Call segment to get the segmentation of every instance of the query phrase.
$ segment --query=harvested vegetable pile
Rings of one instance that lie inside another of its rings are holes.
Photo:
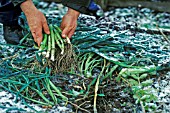
[[[44,34],[43,42],[42,42],[40,47],[39,49],[40,53],[38,54],[41,56],[36,56],[39,57],[44,56],[46,57],[46,61],[44,61],[44,59],[40,58],[38,60],[41,65],[45,65],[53,69],[54,71],[54,73],[56,73],[68,71],[75,67],[76,66],[76,62],[75,55],[73,51],[72,45],[69,38],[68,37],[64,40],[61,36],[62,31],[61,30],[58,26],[54,25],[50,25],[50,35]],[[46,62],[46,65],[45,63]]]
[[[153,82],[152,78],[164,71],[170,70],[170,48],[168,31],[169,29],[167,23],[160,20],[165,16],[159,17],[161,24],[164,28],[160,28],[154,24],[150,27],[138,23],[134,22],[136,13],[132,13],[136,11],[133,7],[132,10],[124,9],[117,11],[118,9],[106,13],[106,17],[101,18],[97,20],[92,17],[82,15],[79,19],[79,25],[74,36],[71,41],[75,52],[77,56],[77,68],[73,68],[70,70],[63,71],[67,66],[62,67],[65,62],[70,62],[68,66],[71,66],[75,63],[75,58],[69,45],[64,49],[61,43],[56,51],[53,49],[57,47],[55,43],[55,37],[57,34],[52,25],[58,25],[61,19],[61,15],[57,13],[59,22],[56,24],[54,16],[49,16],[48,20],[50,24],[51,35],[45,35],[43,43],[41,45],[40,51],[31,47],[34,45],[27,45],[29,38],[26,39],[26,45],[23,43],[17,46],[4,44],[0,46],[0,53],[4,53],[0,57],[0,88],[10,92],[26,100],[27,103],[36,103],[44,107],[49,108],[63,102],[71,104],[76,112],[80,110],[84,112],[98,111],[99,112],[105,111],[110,112],[129,112],[140,111],[147,112],[156,110],[157,96],[152,92],[156,91],[151,86]],[[43,54],[45,49],[47,55],[52,61],[47,62],[47,66]],[[151,12],[145,9],[141,9],[141,13],[137,13],[138,15],[147,14]],[[49,45],[46,41],[51,42],[52,40],[52,50]],[[65,61],[61,60],[57,55],[61,56]],[[55,36],[51,36],[53,31],[55,32]],[[116,15],[118,20],[115,19],[113,15]],[[59,63],[60,59],[63,64]],[[49,55],[49,50],[51,54]]]

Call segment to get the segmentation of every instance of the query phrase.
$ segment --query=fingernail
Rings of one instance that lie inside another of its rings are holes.
[[[66,37],[65,33],[64,35],[63,33],[62,37]]]
[[[41,43],[41,38],[37,38],[37,43]]]
[[[39,36],[37,39],[37,42],[41,41],[40,40]]]

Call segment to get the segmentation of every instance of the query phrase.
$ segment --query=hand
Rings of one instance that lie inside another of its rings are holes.
[[[62,31],[63,31],[62,33],[62,37],[65,38],[68,36],[70,38],[71,38],[75,31],[77,26],[77,20],[79,16],[80,13],[74,10],[69,8],[67,13],[65,15],[62,20],[61,26],[60,26]]]
[[[35,42],[38,44],[39,47],[41,43],[43,38],[42,31],[43,29],[46,34],[50,34],[49,27],[48,27],[46,19],[42,12],[39,11],[34,5],[32,1],[33,0],[26,0],[26,1],[22,3],[20,7],[21,7],[22,11],[25,13],[28,23],[31,32]]]

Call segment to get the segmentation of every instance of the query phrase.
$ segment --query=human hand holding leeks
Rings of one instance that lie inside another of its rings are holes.
[[[77,20],[80,14],[79,12],[70,8],[69,7],[68,11],[62,19],[61,27],[60,25],[62,32],[63,30],[62,35],[62,37],[65,38],[68,36],[70,38],[71,38],[75,31],[77,26]]]
[[[46,34],[50,34],[50,31],[45,17],[42,12],[39,11],[35,6],[32,1],[33,0],[27,0],[20,5],[20,6],[22,10],[25,14],[28,22],[29,27],[35,42],[40,46],[41,43],[43,39],[43,33],[42,35],[43,30]],[[74,33],[77,26],[77,19],[80,13],[77,11],[70,8],[69,8],[67,13],[65,15],[62,20],[61,27],[60,25],[62,32],[63,30],[62,35],[62,37],[65,38],[68,36],[70,39],[71,37]]]
[[[33,0],[27,0],[20,5],[20,6],[22,10],[25,14],[28,22],[29,27],[35,42],[38,44],[39,47],[43,39],[42,31],[43,31],[47,34],[50,34],[49,27],[48,27],[46,19],[42,12],[39,11],[35,6],[32,1]]]

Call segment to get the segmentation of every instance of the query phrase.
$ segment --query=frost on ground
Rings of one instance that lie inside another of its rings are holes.
[[[164,113],[169,113],[170,111],[170,73],[169,71],[165,77],[164,75],[160,77],[157,79],[155,79],[155,81],[152,86],[157,90],[157,92],[158,100],[156,104],[158,104],[158,106],[156,112],[161,113],[159,112]]]
[[[0,112],[3,113],[7,112],[8,109],[9,111],[12,110],[12,112],[16,112],[16,111],[20,110],[24,112],[26,111],[31,112],[33,112],[33,110],[29,108],[25,105],[23,103],[21,100],[12,94],[5,91],[1,91],[0,94]],[[31,105],[30,103],[30,107],[31,106],[35,109],[39,111],[40,110],[41,110],[43,109],[35,105]]]
[[[169,20],[169,14],[164,13],[156,15],[156,17],[152,12],[152,11],[146,8],[142,9],[140,13],[135,15],[134,15],[137,10],[135,9],[137,8],[126,8],[122,9],[118,8],[113,11],[110,11],[106,13],[106,17],[109,17],[98,21],[88,16],[85,19],[86,25],[93,26],[95,26],[103,28],[103,31],[100,32],[100,34],[107,34],[107,28],[111,27],[111,29],[122,31],[126,30],[128,28],[133,30],[133,26],[135,26],[135,22],[134,21],[138,22],[139,26],[139,27],[143,28],[143,26],[144,26],[151,25],[149,24],[153,22],[151,21],[156,21],[159,17],[157,16],[159,16],[163,17],[159,19],[161,24],[162,20],[166,21],[160,26],[164,26],[165,24],[170,25],[168,24]],[[26,112],[35,112],[36,109],[36,111],[54,113],[62,112],[67,113],[75,111],[72,109],[73,107],[66,107],[65,108],[64,103],[55,106],[51,109],[44,108],[41,106],[36,105],[31,103],[27,101],[28,102],[30,107],[27,106],[29,105],[24,105],[24,100],[22,100],[18,98],[14,95],[5,91],[0,90],[0,113],[2,113],[8,111],[15,112],[19,111]],[[152,87],[156,90],[152,91],[157,95],[158,99],[155,103],[150,103],[155,105],[157,107],[156,108],[155,112],[160,113],[169,113],[170,111],[170,73],[166,74],[164,74],[158,77],[151,79],[154,79],[154,84],[153,82]],[[56,5],[55,3],[49,4],[41,2],[39,5],[42,9],[42,11],[47,13],[46,15],[50,21],[50,16],[58,18],[55,20],[61,22],[61,18],[65,12],[65,9],[63,10],[62,11],[63,6],[61,5]],[[5,43],[5,42],[2,35],[3,33],[2,28],[2,24],[0,24],[0,43]],[[158,37],[158,40],[160,40],[158,36],[156,35],[155,34],[156,39],[147,38],[151,41],[146,41],[147,43],[152,42],[154,42]],[[160,41],[156,41],[161,43],[156,43],[155,46],[167,44],[164,40],[164,42]],[[114,24],[106,23],[107,19],[110,19],[107,21],[116,21],[116,23]],[[56,10],[51,10],[55,7],[59,7],[57,8],[62,9],[60,11]],[[80,16],[80,21],[84,22],[83,18],[83,14],[81,18]],[[114,109],[118,110],[118,112],[120,112],[118,108],[113,108],[114,112],[115,111]],[[51,7],[47,10],[43,10],[44,9],[48,7]],[[134,33],[136,38],[139,34]],[[140,25],[140,23],[145,23],[144,25]],[[154,22],[154,26],[149,26],[154,28],[155,24]],[[160,64],[164,63],[161,60]],[[142,18],[140,17],[145,17],[146,15],[146,18]],[[6,47],[8,46],[4,46],[2,47]],[[169,61],[167,58],[167,62]],[[136,17],[134,16],[139,15]],[[127,18],[124,17],[127,16]],[[129,25],[128,23],[129,20]],[[97,23],[100,22],[102,23]],[[113,87],[115,86],[110,86]],[[113,92],[108,92],[111,93]]]
[[[47,109],[43,108],[40,106],[33,104],[29,104],[29,106],[25,105],[23,100],[22,100],[19,98],[18,98],[14,95],[8,92],[4,91],[0,91],[0,113],[6,113],[8,111],[12,113],[20,112],[24,113],[27,112],[31,113],[29,112],[33,112],[37,111],[43,113],[47,112],[50,113],[62,113],[60,112],[69,113],[73,111],[71,109],[64,106],[58,105],[55,106],[51,109]]]

